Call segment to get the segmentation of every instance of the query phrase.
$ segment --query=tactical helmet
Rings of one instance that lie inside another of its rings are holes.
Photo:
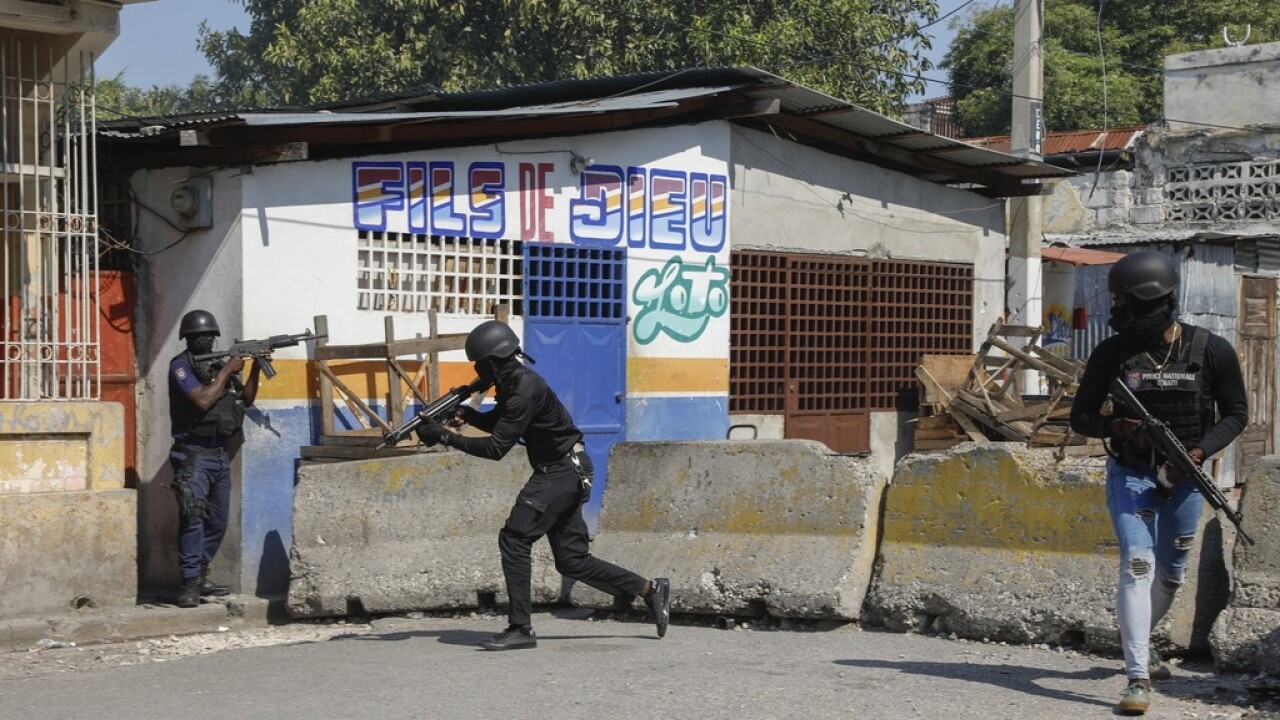
[[[180,324],[179,339],[185,339],[188,335],[208,333],[218,336],[220,332],[215,318],[210,312],[203,310],[193,310],[184,315]]]
[[[1155,251],[1140,251],[1127,255],[1115,263],[1108,274],[1108,290],[1115,295],[1127,295],[1140,301],[1150,301],[1166,297],[1174,293],[1179,285],[1179,279],[1173,261],[1168,255]]]
[[[491,320],[480,324],[470,332],[465,342],[465,352],[468,359],[473,362],[478,362],[487,358],[508,359],[520,351],[519,339],[509,326],[499,321]]]

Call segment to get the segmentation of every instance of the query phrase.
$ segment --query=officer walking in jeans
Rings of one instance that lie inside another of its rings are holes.
[[[1117,404],[1115,413],[1106,417],[1100,411],[1112,380],[1119,377],[1153,416],[1167,424],[1198,465],[1231,443],[1247,424],[1247,399],[1240,366],[1234,350],[1226,340],[1202,328],[1175,321],[1175,292],[1180,283],[1172,259],[1160,252],[1144,251],[1127,255],[1112,267],[1107,280],[1113,299],[1110,324],[1117,334],[1102,341],[1091,354],[1072,406],[1071,427],[1085,436],[1110,438],[1106,500],[1120,548],[1119,584],[1116,607],[1128,682],[1117,709],[1127,714],[1144,714],[1150,705],[1151,681],[1169,679],[1170,671],[1150,645],[1150,632],[1169,609],[1185,575],[1204,501],[1193,482],[1179,474],[1156,450],[1142,423]]]
[[[220,366],[211,361],[197,362],[195,356],[211,352],[220,330],[212,313],[195,309],[183,316],[178,335],[187,342],[187,350],[171,359],[169,371],[169,402],[173,443],[169,456],[174,473],[173,488],[178,499],[180,517],[178,546],[183,585],[177,604],[184,608],[198,607],[202,596],[228,595],[228,587],[214,584],[208,579],[209,566],[217,552],[227,529],[231,484],[228,445],[240,439],[245,407],[252,406],[258,389],[260,364],[254,363],[248,382],[242,384],[239,375],[245,360],[232,355]]]
[[[669,580],[665,578],[646,579],[633,572],[591,556],[589,549],[588,532],[580,506],[588,497],[594,467],[583,446],[583,436],[559,399],[541,376],[521,363],[523,355],[516,334],[503,322],[487,321],[476,327],[467,337],[464,350],[480,378],[495,385],[497,407],[485,414],[463,405],[460,420],[491,434],[484,437],[461,437],[426,416],[417,432],[427,446],[442,444],[478,457],[500,461],[522,438],[534,473],[522,489],[498,538],[509,602],[509,628],[479,643],[486,651],[536,647],[537,641],[531,623],[531,554],[533,543],[546,534],[549,539],[558,573],[617,597],[630,598],[640,596],[653,614],[659,638],[664,636],[669,622]]]

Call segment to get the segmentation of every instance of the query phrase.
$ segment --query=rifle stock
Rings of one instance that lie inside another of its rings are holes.
[[[1224,513],[1236,528],[1241,538],[1251,545],[1255,543],[1242,527],[1242,514],[1230,507],[1226,498],[1215,483],[1191,457],[1186,449],[1166,424],[1152,415],[1119,378],[1112,380],[1109,389],[1111,396],[1139,419],[1156,446],[1172,465],[1186,477],[1192,480],[1202,495],[1214,510]]]
[[[470,384],[452,389],[447,393],[433,401],[421,411],[399,426],[383,434],[383,440],[375,449],[380,449],[395,445],[413,433],[424,421],[424,417],[429,417],[439,422],[443,422],[452,415],[458,406],[473,394],[487,390],[492,384],[478,378]]]

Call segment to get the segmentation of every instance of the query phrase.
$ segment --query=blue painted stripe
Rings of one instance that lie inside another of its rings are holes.
[[[629,398],[626,407],[627,418],[626,437],[628,441],[684,440],[724,440],[728,429],[728,399],[726,395],[692,397],[657,397]]]

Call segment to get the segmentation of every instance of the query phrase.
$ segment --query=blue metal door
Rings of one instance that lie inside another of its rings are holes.
[[[545,378],[564,403],[584,436],[586,446],[596,468],[594,487],[583,514],[593,535],[597,527],[605,488],[608,456],[613,444],[624,439],[625,423],[626,305],[625,280],[625,251],[546,243],[524,243],[524,350],[537,361],[534,369]]]

